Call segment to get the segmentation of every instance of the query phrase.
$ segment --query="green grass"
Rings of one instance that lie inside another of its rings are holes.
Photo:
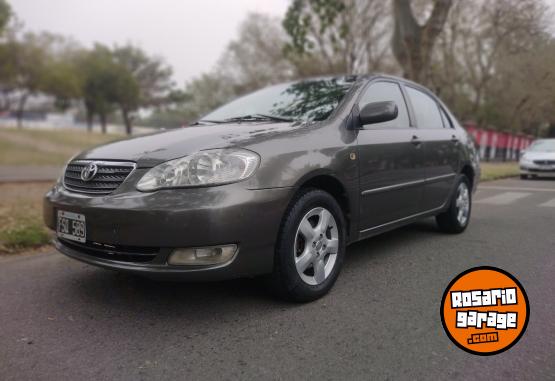
[[[51,184],[45,183],[37,183],[15,184],[4,183],[0,185],[0,220],[0,254],[15,253],[46,244],[50,241],[51,236],[51,232],[44,226],[42,216],[42,197],[51,186]]]
[[[51,238],[50,234],[42,225],[35,222],[27,222],[19,221],[18,226],[14,228],[1,232],[0,233],[0,252],[4,252],[8,253],[36,247],[48,244]]]
[[[91,147],[123,138],[121,135],[92,133],[87,133],[86,131],[66,130],[61,131],[59,130],[52,131],[27,129],[6,129],[2,128],[0,131],[0,165],[62,165],[66,163],[69,158],[79,152]]]
[[[0,140],[0,164],[7,165],[63,165],[69,158],[68,154],[47,152],[31,149],[26,145]]]
[[[519,168],[518,163],[512,162],[507,163],[481,163],[481,181],[490,181],[510,177],[519,176]]]

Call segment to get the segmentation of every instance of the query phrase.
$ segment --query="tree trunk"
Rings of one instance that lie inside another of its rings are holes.
[[[94,114],[90,111],[88,110],[87,109],[86,114],[87,132],[92,132],[93,124],[93,118]]]
[[[101,127],[101,130],[103,134],[106,134],[107,130],[107,121],[106,114],[104,113],[100,113],[99,115]]]
[[[25,106],[28,96],[27,92],[20,97],[18,104],[18,107],[16,112],[17,124],[18,128],[22,128],[23,113],[24,113]]]
[[[431,14],[426,23],[422,26],[418,24],[415,18],[410,4],[410,0],[393,0],[393,12],[395,24],[394,32],[392,40],[392,49],[397,60],[404,72],[404,76],[409,79],[419,82],[423,82],[425,71],[429,64],[434,43],[442,29],[446,21],[450,9],[452,5],[452,0],[435,0],[434,7]]]
[[[122,111],[122,116],[125,126],[125,130],[127,135],[131,135],[132,133],[132,128],[131,119],[129,115],[129,111],[127,109],[123,108],[122,107],[121,113]]]

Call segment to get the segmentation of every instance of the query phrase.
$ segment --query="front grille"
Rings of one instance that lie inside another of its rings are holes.
[[[546,172],[554,172],[555,174],[555,169],[545,168],[528,168],[528,171],[531,172],[539,172],[537,173]]]
[[[64,175],[64,186],[70,191],[92,195],[107,195],[117,189],[133,170],[136,164],[132,162],[117,162],[103,161],[77,160],[71,162],[66,168]],[[84,169],[92,163],[96,164],[96,174],[87,181],[83,180],[81,175]]]
[[[159,253],[160,249],[156,247],[127,246],[106,244],[89,241],[82,243],[59,238],[57,239],[64,245],[72,249],[88,255],[103,259],[125,262],[142,263],[151,262]]]
[[[555,165],[555,160],[534,160],[534,164],[541,165]]]

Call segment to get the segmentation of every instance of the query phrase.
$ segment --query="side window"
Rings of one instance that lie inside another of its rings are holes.
[[[407,86],[406,88],[413,107],[417,124],[417,127],[429,129],[432,128],[443,128],[443,121],[437,103],[431,97],[424,93],[411,87]]]
[[[391,82],[378,82],[370,85],[363,95],[358,104],[361,109],[370,102],[394,101],[398,108],[398,114],[397,118],[391,121],[373,124],[372,123],[371,128],[409,128],[410,126],[407,108],[402,92],[398,84]]]

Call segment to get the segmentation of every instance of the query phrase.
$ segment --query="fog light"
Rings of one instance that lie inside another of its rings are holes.
[[[175,249],[168,259],[168,264],[173,265],[215,265],[225,263],[231,260],[235,254],[237,249],[237,245],[226,245],[222,246],[205,247],[193,248]]]

